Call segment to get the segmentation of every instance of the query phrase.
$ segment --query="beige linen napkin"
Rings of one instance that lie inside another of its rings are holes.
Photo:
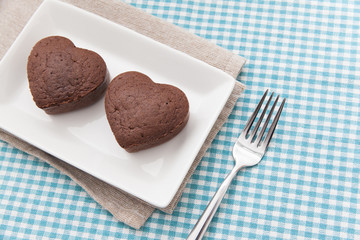
[[[136,8],[116,0],[98,0],[94,1],[80,0],[64,0],[69,3],[129,28],[178,50],[186,53],[211,65],[222,70],[235,78],[239,75],[245,59],[207,41],[176,26],[148,14]],[[41,159],[68,176],[78,184],[96,201],[111,213],[120,221],[134,228],[138,229],[143,225],[154,210],[154,207],[66,163],[23,141],[0,129],[0,138],[17,148]],[[1,0],[0,5],[0,59],[4,55],[31,16],[42,1],[38,0]],[[226,104],[188,172],[176,195],[168,207],[161,210],[167,213],[172,213],[179,200],[187,182],[221,127],[228,117],[245,86],[237,82]]]

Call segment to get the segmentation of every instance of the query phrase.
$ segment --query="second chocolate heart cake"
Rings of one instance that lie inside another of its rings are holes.
[[[28,58],[27,72],[30,90],[37,106],[49,114],[55,114],[69,111],[92,104],[102,96],[106,89],[109,81],[105,61],[96,53],[86,49],[77,48],[69,39],[59,36],[52,36],[43,39],[36,43],[31,52]]]
[[[127,72],[119,75],[112,80],[107,90],[105,97],[105,107],[107,118],[113,133],[119,145],[129,152],[134,152],[160,144],[170,139],[179,133],[185,126],[189,117],[189,103],[185,94],[179,89],[171,85],[154,83],[148,76],[138,72]]]

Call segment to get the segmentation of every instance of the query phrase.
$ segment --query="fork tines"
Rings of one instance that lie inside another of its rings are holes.
[[[250,118],[247,123],[241,135],[245,138],[252,143],[256,144],[257,147],[261,147],[264,151],[268,146],[274,132],[282,111],[286,100],[286,98],[284,98],[274,118],[266,136],[264,140],[262,141],[264,135],[267,128],[269,122],[279,99],[280,95],[277,96],[273,104],[264,124],[263,125],[259,134],[257,136],[257,132],[261,124],[264,117],[273,97],[274,91],[270,96],[253,130],[251,128],[256,119],[257,115],[261,108],[269,91],[270,90],[266,90],[255,110]]]

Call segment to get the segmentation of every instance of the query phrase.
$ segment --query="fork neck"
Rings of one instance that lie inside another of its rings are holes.
[[[236,173],[240,170],[246,167],[244,164],[238,163],[236,162],[234,167],[233,168],[231,172],[235,171],[234,172]]]

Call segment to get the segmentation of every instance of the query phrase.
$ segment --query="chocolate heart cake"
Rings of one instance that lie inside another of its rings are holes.
[[[115,77],[110,83],[105,96],[105,107],[107,118],[113,133],[119,145],[129,152],[134,152],[160,144],[170,139],[179,133],[185,126],[189,117],[189,103],[185,94],[179,88],[166,84],[159,84],[154,82],[147,76],[138,72],[126,72]]]
[[[107,87],[109,79],[105,62],[97,53],[86,49],[77,48],[69,39],[59,36],[52,36],[43,39],[36,43],[31,52],[28,58],[27,71],[30,90],[36,105],[47,113],[52,114],[62,113],[90,105],[99,99],[105,91]]]

